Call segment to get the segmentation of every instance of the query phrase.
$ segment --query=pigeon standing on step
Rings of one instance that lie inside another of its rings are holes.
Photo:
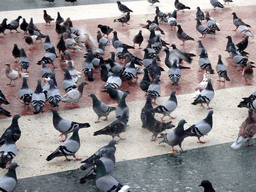
[[[209,107],[209,103],[210,103],[214,96],[214,91],[211,83],[211,79],[208,79],[207,87],[204,89],[202,91],[197,97],[192,104],[193,105],[201,104],[202,108],[203,106],[204,108],[203,103],[206,103],[208,108],[209,109],[213,109]]]
[[[223,4],[222,4],[217,0],[210,0],[211,5],[215,8],[214,9],[217,7],[222,8],[224,8]]]
[[[0,166],[2,169],[6,168],[8,164],[10,164],[15,156],[16,156],[17,152],[17,147],[15,143],[12,138],[12,132],[11,130],[7,130],[6,135],[5,142],[2,146],[0,152]]]
[[[62,133],[60,134],[65,136],[65,139],[61,141],[63,142],[66,141],[67,137],[68,134],[73,132],[77,129],[83,128],[87,128],[91,126],[90,125],[89,123],[79,123],[66,119],[62,118],[59,114],[56,109],[54,109],[52,110],[53,116],[53,122],[54,128],[60,132]]]
[[[6,136],[7,136],[7,130],[11,130],[11,136],[13,141],[15,142],[19,139],[21,135],[21,131],[19,127],[18,120],[20,117],[20,115],[15,115],[12,120],[12,121],[11,125],[7,128],[0,138],[0,146],[2,146],[4,144]]]
[[[31,102],[32,98],[33,91],[29,88],[27,82],[27,78],[25,77],[23,77],[23,82],[22,87],[18,92],[18,98],[23,101],[24,104],[27,105]]]
[[[99,130],[95,132],[94,132],[93,136],[102,135],[110,135],[112,138],[113,141],[115,136],[119,137],[120,140],[124,140],[126,138],[121,138],[120,135],[123,131],[124,133],[127,125],[125,124],[127,121],[127,117],[126,113],[124,113],[121,118],[118,119],[113,122],[109,125],[100,130]]]
[[[177,99],[175,94],[176,92],[177,91],[173,90],[168,100],[163,103],[155,108],[154,109],[155,113],[159,113],[164,115],[163,116],[161,119],[163,122],[164,120],[162,119],[166,116],[168,116],[172,119],[174,119],[174,117],[170,116],[170,112],[171,114],[176,108],[178,104]]]
[[[247,143],[248,146],[252,146],[252,144],[249,144],[250,139],[255,135],[256,131],[256,122],[253,116],[254,116],[255,111],[254,113],[253,109],[249,109],[248,112],[248,116],[245,120],[241,125],[239,131],[237,140],[230,146],[235,149],[241,148],[240,147],[243,143]]]
[[[11,163],[11,164],[8,171],[5,175],[0,178],[0,190],[2,190],[4,192],[13,192],[15,190],[17,183],[17,181],[16,170],[15,170],[18,166],[18,164],[14,162],[15,163]]]
[[[65,156],[66,160],[66,161],[70,161],[72,159],[68,159],[67,156],[73,156],[77,161],[82,160],[77,158],[76,159],[75,153],[79,150],[80,146],[80,140],[78,132],[79,131],[79,127],[78,126],[74,128],[72,136],[68,139],[61,145],[52,153],[48,156],[46,160],[49,161],[55,158],[56,157]]]
[[[230,81],[230,80],[227,74],[227,68],[223,63],[221,58],[221,54],[220,56],[219,54],[218,59],[219,57],[218,62],[216,66],[216,70],[218,74],[219,78],[219,82],[220,80],[221,82],[220,77],[223,77],[224,79],[223,81],[224,83],[226,79],[226,81]]]
[[[26,54],[24,49],[22,47],[21,50],[19,51],[21,51],[20,55],[19,64],[22,70],[25,69],[27,74],[28,71],[26,70],[28,69],[30,65],[30,61]]]
[[[173,148],[173,147],[177,145],[179,145],[180,148],[182,152],[186,152],[181,148],[181,145],[185,137],[184,132],[184,124],[187,123],[184,119],[180,120],[177,127],[169,132],[164,134],[162,132],[161,135],[159,138],[163,138],[163,139],[159,144],[164,142],[171,146],[173,152],[178,151]]]
[[[107,117],[103,120],[106,121],[108,120],[108,116],[110,112],[114,111],[117,108],[108,106],[97,98],[95,94],[91,94],[89,95],[92,99],[93,103],[93,109],[96,114],[97,114],[98,118],[98,120],[94,123],[98,123],[100,122],[99,119],[103,116]]]
[[[10,30],[11,33],[13,31],[11,30],[16,30],[17,33],[18,32],[20,31],[17,31],[17,29],[19,26],[19,22],[22,17],[23,16],[18,16],[18,18],[14,20],[11,21],[6,27],[6,28]]]
[[[133,12],[132,10],[127,7],[127,6],[123,4],[119,1],[117,1],[118,8],[122,13]]]
[[[199,143],[205,144],[204,143],[206,142],[202,142],[200,139],[200,137],[201,137],[208,134],[212,129],[213,124],[213,120],[212,116],[213,114],[213,110],[210,110],[206,118],[199,121],[194,124],[186,130],[185,131],[185,135],[186,137],[191,136],[196,136],[198,139]]]
[[[203,180],[199,186],[199,187],[202,186],[203,187],[205,192],[215,192],[215,190],[212,185],[210,181],[208,180]]]
[[[184,5],[183,3],[179,2],[179,0],[175,0],[174,4],[176,9],[179,11],[179,10],[183,10],[184,12],[184,9],[190,9],[190,7]]]
[[[49,14],[48,15],[46,10],[43,10],[44,13],[43,16],[44,21],[45,19],[46,25],[49,24],[50,26],[50,22],[54,20]]]
[[[37,82],[37,86],[35,91],[32,95],[32,97],[31,101],[32,105],[34,108],[34,114],[37,114],[41,112],[42,111],[45,104],[46,99],[41,84],[41,79],[38,79]]]

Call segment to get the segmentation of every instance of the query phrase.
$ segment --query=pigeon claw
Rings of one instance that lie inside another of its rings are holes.
[[[123,138],[119,136],[118,136],[120,140],[125,140],[127,138]]]
[[[98,120],[93,123],[98,123],[102,122]]]
[[[75,158],[74,162],[75,161],[81,161],[83,159],[81,158]]]
[[[198,143],[205,144],[207,142],[204,142],[199,139]]]
[[[176,117],[168,116],[172,119],[176,119]]]
[[[103,119],[103,121],[108,121],[108,117],[105,117],[107,118]]]
[[[65,158],[65,161],[71,161],[71,159],[70,159],[65,156],[66,160]]]
[[[59,142],[65,142],[67,140],[65,139],[64,139]]]

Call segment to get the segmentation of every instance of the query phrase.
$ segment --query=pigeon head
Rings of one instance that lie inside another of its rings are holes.
[[[119,5],[122,3],[119,1],[115,2]]]
[[[115,140],[111,140],[108,145],[108,146],[112,146],[111,147],[116,145],[117,144],[119,143]]]
[[[210,191],[214,192],[215,191],[212,186],[211,182],[208,180],[203,180],[199,186],[200,188],[200,186],[204,187],[205,191]]]
[[[197,7],[197,10],[200,10],[200,7]]]
[[[10,166],[9,170],[13,170],[17,168],[19,165],[15,162],[14,162],[10,164]]]
[[[88,84],[88,83],[84,81],[78,86],[77,90],[78,89],[81,94],[83,93],[84,86]]]
[[[170,46],[174,49],[177,49],[175,44],[173,44]]]
[[[159,144],[162,143],[167,143],[168,142],[167,139],[167,133],[161,133],[159,137],[157,138],[163,138],[163,140],[159,142]]]

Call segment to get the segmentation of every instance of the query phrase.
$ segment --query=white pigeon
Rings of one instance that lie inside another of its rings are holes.
[[[240,25],[238,28],[239,31],[245,36],[255,37],[253,35],[247,26],[243,25]]]

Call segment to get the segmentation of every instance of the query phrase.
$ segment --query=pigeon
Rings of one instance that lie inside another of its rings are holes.
[[[32,113],[36,114],[40,113],[42,111],[45,104],[46,99],[45,97],[45,93],[44,95],[43,90],[41,84],[41,79],[38,79],[37,82],[37,86],[35,91],[32,95],[32,97],[31,101],[33,108],[34,106],[34,112]]]
[[[20,55],[19,64],[22,70],[25,69],[27,74],[28,71],[26,70],[28,69],[30,65],[30,61],[26,54],[24,49],[22,47],[21,49],[20,52],[21,50]]]
[[[137,80],[138,79],[137,74],[137,69],[135,67],[135,60],[136,59],[132,58],[131,62],[127,63],[123,71],[122,70],[121,79],[124,80],[128,80],[128,84],[132,85],[130,84],[132,84],[132,80],[135,79]]]
[[[24,31],[25,34],[27,31],[28,24],[25,19],[24,17],[23,20],[21,24],[20,25],[20,29]]]
[[[248,85],[251,85],[250,81],[251,81],[254,75],[254,71],[252,67],[252,62],[248,61],[250,62],[247,62],[247,66],[245,67],[244,68],[242,73],[242,77],[243,76],[245,80]]]
[[[173,147],[177,145],[179,145],[181,152],[185,152],[181,147],[181,145],[185,137],[184,132],[184,124],[187,123],[184,119],[181,119],[179,122],[177,127],[169,132],[164,134],[165,133],[161,133],[159,138],[163,138],[163,139],[159,144],[164,142],[171,146],[172,147],[172,151],[174,152],[178,151],[173,148]]]
[[[202,186],[203,187],[205,192],[215,192],[214,188],[212,186],[211,182],[208,180],[203,180],[199,186],[199,187]]]
[[[48,15],[46,10],[43,10],[44,14],[43,17],[46,23],[46,25],[49,24],[50,26],[50,22],[54,20],[50,15]]]
[[[106,61],[110,66],[111,67],[110,71],[114,73],[115,72],[119,73],[120,74],[122,73],[123,67],[123,66],[116,62],[114,58],[115,58],[115,53],[113,52],[111,52],[111,58]]]
[[[148,70],[149,69],[144,68],[144,74],[143,78],[140,83],[141,84],[139,84],[141,89],[147,93],[148,89],[148,88],[152,82],[151,81],[149,77]]]
[[[105,84],[106,89],[107,88],[110,88],[117,89],[121,86],[122,82],[120,75],[116,70],[112,75],[109,76]]]
[[[157,76],[152,84],[150,84],[148,88],[147,95],[150,95],[153,100],[154,98],[154,102],[151,103],[155,105],[156,105],[156,101],[157,97],[160,97],[160,87],[159,83],[160,79],[159,80],[160,76]]]
[[[229,5],[229,2],[233,2],[233,0],[224,0],[224,4],[226,4],[227,1],[228,3]]]
[[[213,30],[211,30],[203,25],[201,24],[203,23],[201,23],[199,18],[196,18],[197,22],[196,27],[197,31],[201,33],[202,35],[203,36],[199,38],[202,38],[206,36],[206,34],[215,34],[215,31]]]
[[[247,48],[248,44],[248,42],[249,36],[246,36],[242,41],[237,44],[236,43],[237,51],[239,51],[241,53]]]
[[[88,123],[80,123],[76,122],[66,119],[62,118],[59,114],[56,109],[52,109],[53,117],[53,124],[54,128],[60,132],[61,132],[61,136],[64,135],[65,137],[65,139],[61,141],[63,142],[66,141],[67,137],[68,134],[74,132],[78,129],[82,128],[86,128],[90,127],[90,124]]]
[[[7,136],[7,130],[11,130],[11,136],[13,141],[15,142],[19,139],[21,135],[21,131],[19,127],[18,120],[20,117],[20,115],[16,114],[18,115],[16,115],[13,117],[11,125],[6,129],[0,138],[0,146],[2,146],[4,144],[6,136]]]
[[[39,31],[35,24],[33,23],[33,19],[32,16],[28,25],[27,30],[29,30],[29,29],[33,31],[35,31],[33,30]]]
[[[61,24],[63,21],[64,23],[64,20],[61,16],[59,12],[57,12],[57,16],[56,23]]]
[[[243,25],[240,25],[238,28],[238,29],[243,35],[243,37],[241,38],[243,38],[247,36],[254,37],[254,36],[247,26]]]
[[[86,59],[82,65],[82,70],[87,77],[88,79],[88,81],[94,81],[93,72],[94,74],[94,67],[92,62],[93,58],[92,52],[88,50],[87,52],[87,56]]]
[[[7,18],[4,18],[1,24],[0,25],[0,33],[3,33],[5,35],[4,31],[6,30],[7,26]]]
[[[214,91],[211,83],[211,79],[209,77],[207,87],[203,90],[202,91],[192,103],[192,105],[197,105],[199,102],[203,108],[204,107],[203,104],[204,103],[206,103],[208,108],[209,109],[213,109],[209,107],[209,103],[210,103],[214,96]]]
[[[12,51],[12,54],[15,59],[15,63],[18,62],[16,59],[20,58],[20,50],[17,45],[18,44],[14,44],[14,47]]]
[[[79,86],[76,88],[72,89],[65,94],[66,95],[61,96],[61,101],[63,102],[67,102],[73,105],[72,108],[70,105],[69,107],[70,109],[79,108],[79,106],[74,104],[77,103],[80,99],[82,97],[84,86],[88,84],[84,81],[82,82],[81,82]]]
[[[254,116],[254,112],[253,109],[249,109],[248,112],[248,117],[243,122],[240,126],[240,127],[237,140],[230,146],[234,149],[238,149],[243,143],[247,143],[248,146],[252,146],[252,144],[249,144],[250,139],[255,135],[256,131],[256,122],[253,116]]]
[[[66,93],[72,90],[72,89],[76,89],[77,87],[77,86],[74,79],[72,78],[69,72],[69,70],[66,66],[65,68],[65,72],[64,77],[62,84],[63,88],[64,89]]]
[[[1,90],[0,91],[0,105],[5,104],[6,105],[10,104]]]
[[[177,34],[178,40],[179,38],[182,42],[183,40],[183,44],[182,44],[183,46],[185,41],[189,40],[193,40],[194,42],[194,39],[186,34],[183,30],[180,25],[177,25],[178,29]]]
[[[249,108],[253,108],[253,103],[256,98],[256,91],[254,92],[248,97],[243,98],[243,102],[242,100],[237,107],[242,108],[242,107]]]
[[[217,0],[210,0],[211,5],[215,8],[214,9],[217,7],[222,8],[224,8],[223,4],[222,4]]]
[[[144,106],[141,111],[141,115],[140,116],[142,123],[142,128],[147,128],[146,125],[147,120],[148,116],[146,115],[146,111],[148,111],[152,114],[153,118],[155,116],[155,112],[151,102],[151,96],[147,96],[145,105]]]
[[[100,30],[98,30],[97,33],[97,40],[99,44],[101,43],[104,47],[110,44],[110,41],[101,34]]]
[[[46,160],[49,161],[55,158],[56,157],[65,156],[66,160],[66,161],[70,161],[72,159],[68,159],[67,156],[73,156],[77,161],[82,160],[77,158],[76,159],[75,153],[79,150],[80,146],[80,140],[78,132],[79,131],[79,127],[78,126],[73,129],[73,133],[71,137],[68,139],[61,145],[52,153],[48,156]]]
[[[12,132],[11,130],[7,130],[6,132],[6,136],[5,141],[1,148],[0,153],[0,166],[2,169],[6,168],[8,164],[10,164],[15,156],[16,156],[17,152],[17,147],[15,143],[12,138]]]
[[[156,61],[158,59],[155,57],[152,62],[152,63],[149,67],[148,69],[149,73],[149,74],[153,80],[156,79],[157,75],[158,76],[160,77],[161,75],[161,71],[164,71],[164,69],[158,65]]]
[[[166,19],[167,19],[167,23],[171,26],[171,32],[173,27],[173,26],[177,26],[177,19],[176,21],[177,17],[177,10],[174,10],[173,13],[168,13]]]
[[[104,25],[99,24],[97,27],[100,28],[100,29],[103,34],[103,35],[107,35],[108,36],[113,30],[113,28],[108,27],[110,26]]]
[[[60,92],[57,86],[55,85],[53,80],[52,79],[49,81],[49,85],[50,85],[48,92],[47,90],[47,99],[49,103],[50,103],[52,107],[58,107],[59,105],[60,100],[61,102],[61,97]]]
[[[112,107],[108,106],[97,98],[95,94],[91,94],[89,95],[92,99],[93,103],[93,109],[96,114],[97,114],[98,118],[98,120],[94,123],[98,123],[100,122],[99,119],[103,116],[107,117],[103,120],[106,121],[108,120],[107,116],[108,118],[109,113],[117,109],[114,107]]]
[[[191,63],[193,59],[191,58],[193,57],[197,56],[196,55],[192,53],[187,53],[182,51],[178,49],[177,48],[175,44],[172,44],[171,46],[173,49],[173,53],[180,59],[185,61],[189,63]]]
[[[177,99],[175,95],[176,91],[174,90],[173,90],[168,100],[164,102],[164,103],[160,105],[155,108],[154,107],[154,111],[155,113],[159,113],[163,114],[163,117],[160,119],[164,122],[163,118],[166,116],[168,116],[172,119],[174,119],[174,117],[170,116],[170,112],[171,114],[176,108],[178,104]]]
[[[123,95],[120,101],[120,102],[116,108],[116,118],[118,119],[122,117],[124,113],[125,114],[126,114],[127,121],[124,123],[127,124],[129,117],[129,107],[127,105],[125,100],[128,94],[129,93],[127,93]]]
[[[117,19],[114,19],[114,22],[118,22],[122,23],[122,27],[124,23],[128,25],[129,25],[128,22],[130,19],[130,12],[127,12],[126,15]]]
[[[11,163],[8,171],[5,175],[0,178],[0,190],[4,192],[13,192],[15,190],[17,183],[17,178],[15,169],[18,167],[18,164],[14,162],[12,163]]]
[[[128,13],[133,12],[132,10],[127,7],[127,6],[123,4],[119,1],[117,1],[118,7],[119,10],[123,13],[125,13],[130,12]]]
[[[170,68],[168,72],[168,76],[169,76],[172,82],[172,85],[177,86],[178,86],[178,83],[181,77],[181,70],[177,65],[177,61],[176,59]]]
[[[6,110],[1,107],[0,108],[0,115],[7,116],[5,117],[10,117],[11,115],[11,113],[10,112]]]
[[[23,16],[18,16],[18,18],[14,20],[13,20],[6,26],[6,30],[7,29],[11,30],[9,31],[12,32],[12,30],[16,30],[16,32],[18,32],[17,29],[19,26],[19,22],[22,17]]]
[[[204,12],[201,11],[200,7],[197,7],[196,18],[200,18],[198,19],[203,20],[205,19]]]
[[[43,78],[47,78],[51,76],[52,72],[52,71],[49,67],[48,68],[44,62],[42,63],[41,76]]]
[[[251,26],[245,23],[239,18],[237,16],[235,12],[232,13],[233,17],[233,23],[236,27],[235,31],[236,30],[237,30],[239,26],[244,25],[247,27],[251,27]]]
[[[199,143],[205,144],[204,143],[206,142],[201,141],[200,138],[201,137],[207,134],[212,130],[213,118],[212,119],[213,110],[210,110],[207,115],[206,118],[199,121],[194,124],[187,129],[185,131],[185,137],[192,136],[196,136],[198,139]]]
[[[127,94],[131,93],[128,91],[124,91],[116,89],[109,87],[105,87],[107,88],[101,91],[104,92],[108,93],[111,99],[118,102],[119,103],[123,95],[124,94],[129,93]]]
[[[18,72],[18,71],[11,69],[10,64],[8,63],[4,64],[7,66],[6,71],[6,76],[10,79],[10,83],[6,84],[9,85],[12,87],[16,85],[12,84],[12,81],[14,81],[20,77],[21,76]]]
[[[219,78],[219,82],[220,80],[221,82],[220,77],[223,77],[224,79],[223,83],[224,81],[225,83],[225,79],[226,81],[230,81],[230,80],[227,74],[227,68],[223,63],[221,58],[221,54],[220,56],[219,54],[218,59],[219,57],[218,62],[216,66],[216,71],[217,71]]]
[[[151,65],[153,60],[151,55],[150,54],[148,49],[144,49],[142,50],[146,53],[144,53],[143,61],[142,62],[144,67],[147,68],[151,66],[149,65]],[[154,49],[155,55],[156,53]]]
[[[212,19],[208,17],[206,17],[207,23],[207,27],[208,27],[210,31],[215,31],[213,32],[217,31],[221,31],[220,30],[218,26],[218,23],[217,23]]]
[[[156,15],[160,20],[161,21],[167,22],[167,15],[161,11],[160,10],[158,6],[156,6],[156,12],[155,10]]]
[[[18,92],[18,98],[23,101],[24,104],[27,105],[31,102],[32,98],[33,91],[29,88],[27,82],[27,78],[25,77],[23,77],[23,83],[21,88]]]
[[[117,34],[117,32],[115,31],[113,31],[113,35],[112,44],[115,49],[117,49],[119,47],[123,47],[124,43],[119,40]],[[127,45],[127,48],[131,48],[134,49],[134,47]]]
[[[198,40],[198,47],[197,52],[199,56],[200,56],[203,51],[208,57],[208,55],[207,51],[203,45],[201,40]]]
[[[209,74],[214,74],[214,70],[212,68],[211,63],[208,57],[208,55],[206,55],[205,50],[202,50],[200,56],[199,61],[199,65],[202,70],[206,70],[204,71],[211,73]]]
[[[126,124],[125,123],[127,120],[127,114],[125,113],[123,113],[122,117],[116,120],[109,125],[100,130],[99,130],[95,132],[94,132],[93,136],[102,135],[102,134],[104,135],[108,135],[112,136],[112,139],[113,141],[115,136],[119,137],[120,140],[124,140],[126,138],[121,138],[119,135],[123,132],[124,132],[126,128]]]
[[[45,40],[45,41],[43,45],[44,49],[46,52],[50,52],[52,48],[53,49],[55,50],[54,44],[50,41],[50,38],[47,34]]]
[[[60,36],[65,32],[67,31],[66,27],[57,23],[56,24],[55,29],[56,33]]]
[[[59,55],[62,51],[63,54],[67,48],[66,47],[65,42],[63,38],[63,35],[61,35],[59,42],[57,44],[57,48],[59,51]]]
[[[142,47],[140,47],[144,39],[142,35],[142,30],[140,30],[139,33],[134,36],[133,41],[134,45],[133,43],[134,48],[136,43],[137,44],[139,45],[139,49]]]
[[[176,9],[179,11],[179,10],[183,10],[184,12],[184,9],[190,9],[190,7],[186,6],[182,3],[179,2],[179,0],[175,0],[174,4]]]
[[[56,0],[44,0],[47,1],[50,3],[48,4],[55,4],[54,1]]]
[[[146,0],[150,3],[152,4],[150,5],[154,5],[156,3],[160,3],[160,1],[158,0]]]
[[[97,160],[95,161],[96,169],[96,176],[95,181],[96,185],[100,191],[105,192],[112,192],[116,191],[123,192],[129,192],[129,188],[131,188],[127,185],[123,185],[120,183],[113,177],[107,173],[107,171],[103,162],[99,160]]]
[[[243,56],[238,52],[234,49],[236,48],[231,48],[231,57],[235,64],[241,67],[242,68],[246,67],[248,62],[254,63],[251,61],[249,61],[247,57]]]
[[[77,0],[65,0],[66,2],[70,2],[74,4],[77,3]]]
[[[49,80],[48,78],[47,81],[48,81],[43,87],[43,91],[46,97],[47,100],[47,93],[50,88],[50,83],[49,83],[52,78],[53,82],[53,83],[56,87],[57,86],[57,82],[55,77],[55,73],[53,72]]]

